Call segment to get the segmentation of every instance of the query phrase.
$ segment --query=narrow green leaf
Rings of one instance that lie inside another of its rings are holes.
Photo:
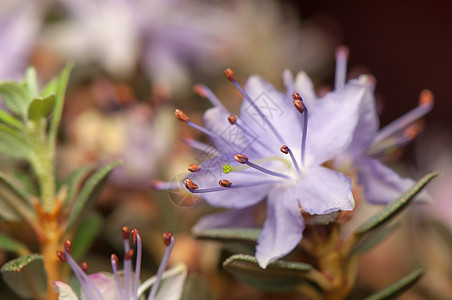
[[[67,226],[66,231],[68,232],[72,229],[74,225],[80,221],[80,219],[83,215],[83,213],[89,211],[94,204],[102,188],[106,181],[108,176],[120,163],[118,160],[105,166],[99,170],[89,178],[83,187],[72,208],[68,217]]]
[[[45,270],[42,256],[39,254],[30,254],[32,255],[23,256],[8,262],[1,268],[2,275],[4,280],[15,293],[24,298],[45,299],[47,287],[47,275]]]
[[[66,181],[66,183],[68,187],[68,191],[64,206],[66,207],[72,204],[83,180],[87,177],[88,174],[94,170],[94,166],[90,165],[86,165],[88,166],[83,166],[80,168],[76,170],[71,173]]]
[[[43,98],[35,98],[31,103],[28,109],[28,115],[29,119],[34,120],[39,120],[40,118],[44,118],[48,116],[52,111],[54,106],[55,98],[55,94],[51,94]]]
[[[53,112],[50,124],[49,131],[49,140],[51,144],[55,145],[56,141],[56,137],[61,118],[62,114],[63,107],[65,94],[72,66],[73,65],[66,65],[59,77],[58,81],[58,85],[56,91],[56,96],[54,104]]]
[[[4,174],[0,173],[0,217],[6,220],[11,221],[20,221],[25,219],[28,220],[32,219],[34,216],[34,208],[28,197],[10,180]]]
[[[256,243],[262,229],[254,228],[216,228],[214,229],[207,229],[199,231],[193,233],[196,238],[200,239],[204,239],[224,241],[230,241],[249,242]]]
[[[400,280],[394,283],[382,290],[366,298],[365,300],[374,300],[393,299],[414,285],[421,277],[425,272],[425,268],[419,268],[411,273]]]
[[[28,92],[22,84],[15,82],[11,81],[8,81],[0,83],[0,93],[2,97],[3,101],[8,109],[12,112],[24,118],[25,118],[28,105]]]
[[[419,180],[419,181],[397,200],[389,204],[383,209],[365,222],[360,226],[358,228],[355,232],[356,235],[361,236],[372,230],[385,223],[402,211],[414,198],[432,179],[438,175],[437,173],[429,173]]]
[[[55,94],[56,95],[57,93],[59,81],[57,78],[53,78],[52,80],[48,82],[46,86],[42,89],[41,96],[44,97],[45,97],[51,94]]]
[[[30,252],[29,251],[27,247],[27,246],[20,242],[1,233],[0,234],[0,249],[4,250],[5,251],[16,253],[18,256],[25,255]]]
[[[363,238],[353,250],[351,255],[362,254],[370,250],[379,244],[392,234],[395,230],[399,227],[397,223],[393,225],[390,225],[377,228],[372,232],[365,236]]]
[[[15,129],[3,124],[0,124],[0,151],[6,154],[15,158],[19,158],[24,159],[29,157],[30,153],[29,146],[28,148],[28,143],[24,137]]]
[[[269,291],[288,291],[296,288],[300,284],[308,279],[313,268],[311,265],[303,263],[291,262],[278,260],[268,265],[266,269],[263,269],[259,266],[255,257],[249,255],[237,254],[230,257],[223,262],[223,267],[235,275],[240,280],[259,289]]]
[[[100,214],[94,212],[89,214],[84,218],[82,220],[75,233],[72,243],[72,257],[76,260],[84,255],[89,249],[96,238],[99,234],[102,228],[103,220]]]
[[[1,109],[0,110],[0,121],[5,123],[6,124],[21,130],[23,129],[23,125],[18,119],[11,115],[7,112]]]

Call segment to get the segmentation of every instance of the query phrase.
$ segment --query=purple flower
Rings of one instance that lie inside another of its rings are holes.
[[[244,88],[236,81],[233,72],[229,69],[224,72],[228,78],[237,88],[244,98],[239,118],[230,114],[208,88],[199,85],[196,90],[211,101],[214,106],[205,113],[205,128],[193,123],[181,110],[175,110],[178,119],[208,135],[213,143],[204,149],[213,149],[214,157],[198,165],[193,165],[188,169],[193,172],[184,181],[185,186],[191,193],[200,193],[211,205],[234,209],[238,211],[208,217],[200,221],[195,230],[204,227],[233,226],[240,223],[238,214],[246,216],[244,210],[266,199],[267,215],[256,249],[256,257],[260,266],[264,268],[271,262],[289,253],[300,242],[305,225],[302,212],[310,214],[326,214],[341,210],[353,210],[354,202],[350,178],[341,173],[325,167],[324,163],[333,159],[349,147],[359,118],[359,110],[364,97],[368,94],[369,85],[363,80],[354,80],[319,99],[315,98],[311,83],[304,73],[300,73],[294,81],[287,71],[284,76],[287,93],[282,93],[258,76],[250,77]],[[200,148],[199,142],[193,146]]]
[[[114,253],[111,257],[111,263],[114,274],[104,273],[95,273],[90,275],[86,275],[88,265],[84,262],[80,268],[71,256],[71,242],[66,240],[64,252],[57,252],[58,257],[64,262],[68,262],[80,284],[81,290],[81,299],[86,300],[134,300],[144,297],[144,293],[152,286],[147,299],[180,299],[182,292],[185,279],[187,274],[186,267],[181,264],[165,272],[164,271],[167,265],[174,243],[174,238],[170,232],[163,235],[164,241],[167,247],[156,276],[150,278],[140,284],[140,273],[142,248],[140,235],[136,229],[131,231],[126,227],[123,228],[124,249],[124,269],[122,273],[118,271],[118,258]],[[78,299],[76,294],[69,285],[63,282],[57,281],[54,284],[60,300],[69,300]],[[134,254],[134,250],[130,248],[129,241],[130,233],[132,234],[133,244],[137,246],[137,258],[134,272],[132,269],[132,258]],[[160,288],[157,294],[161,279],[168,278]]]

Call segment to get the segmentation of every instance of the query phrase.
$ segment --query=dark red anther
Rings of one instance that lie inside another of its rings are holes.
[[[200,165],[198,164],[191,164],[188,166],[188,170],[191,172],[198,172],[200,169]]]
[[[168,247],[170,245],[171,241],[173,235],[171,231],[169,231],[163,234],[163,240],[164,244]]]
[[[184,122],[182,123],[187,123],[189,121],[189,117],[181,110],[180,109],[176,109],[175,111],[175,115],[179,121]]]
[[[56,250],[56,254],[60,261],[63,262],[67,262],[67,260],[66,256],[64,252],[58,250],[57,252]]]
[[[237,120],[237,118],[232,114],[230,114],[228,118],[229,123],[232,125],[236,124]]]
[[[230,187],[233,184],[229,181],[224,179],[222,179],[219,181],[219,185],[226,188]]]
[[[248,158],[248,157],[242,154],[235,154],[234,157],[235,160],[240,163],[243,164],[247,163],[249,159]]]
[[[72,245],[70,240],[66,240],[64,244],[65,251],[69,254],[73,253],[72,252]]]
[[[283,145],[280,149],[281,152],[285,154],[288,154],[289,152],[289,147],[285,145]]]
[[[129,227],[125,226],[122,229],[122,235],[124,240],[125,240],[129,239],[130,235],[130,231]]]
[[[137,235],[139,234],[137,229],[134,229],[131,231],[133,244],[136,245],[137,241]]]
[[[225,71],[224,69],[224,73],[227,79],[232,82],[236,81],[234,73],[232,70],[233,69],[227,68]]]
[[[294,92],[292,96],[293,98],[293,103],[294,105],[300,113],[303,113],[305,110],[305,106],[302,100],[302,99],[298,93]]]
[[[193,87],[193,91],[200,96],[206,98],[207,96],[205,92],[205,90],[203,86],[199,84],[198,84]]]
[[[185,187],[189,190],[195,190],[199,188],[197,184],[196,184],[192,181],[190,179],[186,178],[185,180],[184,178],[184,183]]]
[[[83,262],[81,265],[81,267],[82,271],[86,274],[88,270],[88,266],[87,262]]]
[[[125,255],[124,259],[126,260],[130,260],[132,259],[134,254],[134,250],[132,249],[130,249]]]
[[[112,254],[111,257],[111,262],[115,264],[117,267],[119,263],[119,260],[116,254]]]

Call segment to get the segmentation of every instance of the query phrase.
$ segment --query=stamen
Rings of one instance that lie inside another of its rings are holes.
[[[190,191],[192,192],[193,190],[197,190],[199,188],[197,184],[194,183],[194,182],[187,178],[185,178],[183,182],[184,182],[185,187]]]
[[[199,84],[198,84],[194,86],[193,91],[200,96],[204,98],[207,98],[211,103],[213,105],[222,109],[227,112],[227,110],[221,102],[209,88],[203,85]]]
[[[219,185],[222,187],[227,188],[231,186],[233,184],[229,181],[224,179],[222,179],[219,181]]]
[[[120,299],[124,299],[124,290],[122,289],[120,281],[118,272],[117,267],[119,263],[118,257],[114,254],[112,254],[111,257],[111,264],[113,272],[118,289],[119,295],[120,295]]]
[[[195,184],[197,188],[193,189],[186,185],[187,190],[195,194],[200,193],[198,194],[214,192],[227,191],[231,189],[236,189],[253,187],[255,186],[267,184],[274,184],[282,181],[277,180],[271,180],[261,181],[250,183],[240,184],[236,184],[228,186],[223,186],[221,182],[223,180],[220,180],[219,184],[221,185],[218,187],[204,188],[200,188]],[[225,184],[225,182],[222,183]]]
[[[135,270],[134,288],[133,291],[133,300],[136,300],[138,297],[138,290],[140,278],[141,263],[142,251],[142,247],[141,238],[137,229],[133,229],[135,230],[132,230],[133,243],[138,246],[137,247],[137,254]]]
[[[200,165],[198,164],[191,164],[188,166],[188,170],[191,172],[198,172],[200,169]]]
[[[125,297],[126,299],[130,299],[132,290],[131,285],[131,281],[132,265],[131,258],[132,257],[128,258],[130,255],[130,243],[129,245],[130,229],[126,226],[125,225],[122,229],[123,242],[124,252],[123,270],[124,274],[124,289]],[[133,254],[133,249],[132,251],[132,256]]]
[[[58,250],[57,249],[56,254],[60,261],[64,263],[67,262],[66,256],[65,256],[64,252]]]
[[[241,125],[238,121],[237,117],[232,114],[230,114],[228,118],[228,120],[231,125],[235,125],[246,134],[254,141],[252,142],[256,142],[268,150],[272,151],[271,150],[268,145],[264,144],[261,140],[256,138],[256,136],[255,136]]]
[[[336,60],[335,81],[335,90],[337,90],[345,86],[346,80],[347,66],[347,62],[349,54],[349,50],[348,47],[344,46],[338,46],[336,49]]]
[[[66,240],[64,244],[65,252],[69,254],[69,256],[72,252],[72,245],[70,240]]]
[[[230,114],[228,118],[229,123],[232,125],[236,124],[237,120],[237,118],[232,114]]]
[[[148,300],[152,300],[154,299],[157,292],[158,287],[162,278],[163,273],[166,268],[167,265],[174,245],[175,240],[171,232],[168,232],[163,235],[163,240],[167,248],[165,252],[157,272],[156,277],[156,281],[152,288],[148,297]]]
[[[238,162],[242,164],[245,164],[264,173],[275,176],[287,179],[290,179],[290,177],[286,175],[276,172],[272,171],[258,165],[251,162],[250,163],[247,156],[240,154],[235,154],[234,157],[234,159]]]
[[[189,117],[182,111],[179,109],[175,109],[175,115],[179,121],[184,122],[182,123],[187,123],[189,121]]]
[[[150,188],[157,190],[170,190],[179,189],[180,187],[179,182],[167,182],[160,180],[154,180],[150,182]]]
[[[228,80],[234,84],[234,85],[239,91],[247,102],[253,107],[263,120],[264,120],[281,143],[283,143],[283,139],[273,125],[254,102],[242,86],[236,81],[234,73],[230,68],[229,68],[224,71],[224,72]]]
[[[292,95],[294,102],[293,100],[294,105],[297,109],[302,115],[303,119],[303,128],[301,146],[301,160],[303,165],[305,165],[305,150],[306,146],[307,130],[308,115],[308,111],[302,100],[301,96],[297,93],[295,91]]]
[[[217,156],[221,154],[217,149],[211,146],[200,142],[190,138],[184,138],[183,140],[185,144],[186,144],[191,147],[204,153],[208,153],[213,155],[211,156]]]
[[[296,169],[298,174],[302,173],[299,167],[295,157],[293,153],[288,146],[284,145],[280,148],[280,151],[285,154],[290,154],[290,156],[294,165]]]
[[[81,265],[81,268],[84,273],[87,274],[88,269],[88,265],[87,262],[83,262]]]
[[[431,91],[427,90],[423,90],[420,95],[419,104],[418,106],[401,117],[392,122],[380,130],[373,142],[372,146],[379,143],[388,138],[392,135],[398,132],[403,130],[412,123],[426,114],[431,110],[434,104],[434,97]]]

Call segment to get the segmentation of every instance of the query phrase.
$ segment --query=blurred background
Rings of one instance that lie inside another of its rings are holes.
[[[242,84],[250,74],[258,74],[282,90],[282,71],[288,68],[295,74],[302,69],[310,75],[319,90],[332,88],[334,77],[334,50],[340,44],[350,48],[349,77],[365,73],[373,74],[377,81],[376,93],[381,115],[381,124],[385,125],[417,106],[420,91],[428,87],[435,95],[435,108],[425,119],[423,132],[395,165],[403,173],[417,179],[428,171],[442,169],[444,176],[430,191],[442,206],[429,210],[430,217],[424,220],[425,212],[414,211],[410,217],[414,227],[405,228],[401,237],[392,239],[363,263],[363,274],[374,267],[374,276],[362,277],[363,290],[381,287],[397,278],[412,262],[435,253],[439,260],[430,263],[439,269],[427,283],[419,298],[452,293],[447,284],[452,276],[452,262],[449,254],[452,249],[450,230],[452,211],[448,180],[452,167],[450,144],[452,97],[449,74],[452,69],[452,21],[449,2],[445,1],[321,1],[308,0],[284,1],[233,0],[229,1],[149,0],[40,0],[2,0],[0,6],[0,79],[20,79],[29,64],[36,66],[42,84],[56,75],[68,61],[75,65],[67,95],[58,151],[58,173],[63,177],[83,163],[103,164],[121,158],[124,163],[113,175],[98,204],[100,220],[98,239],[88,257],[92,271],[108,269],[108,254],[121,248],[120,228],[124,225],[140,228],[146,247],[144,273],[154,272],[165,247],[159,242],[162,231],[172,230],[176,235],[177,244],[171,260],[185,262],[193,273],[200,274],[202,285],[220,299],[278,299],[279,296],[265,294],[237,282],[221,269],[221,258],[234,251],[219,244],[195,241],[190,235],[190,229],[200,216],[214,210],[196,198],[196,206],[182,207],[173,205],[182,195],[151,191],[150,182],[154,180],[171,180],[185,173],[187,165],[194,162],[192,153],[182,138],[204,139],[200,134],[178,123],[173,116],[174,108],[182,108],[196,123],[202,123],[202,113],[211,105],[191,90],[195,84],[202,83],[211,88],[227,107],[236,112],[240,106],[240,96],[224,77],[223,69],[231,67]],[[408,239],[414,245],[425,238],[438,239],[447,245],[438,249],[421,249],[408,258],[402,254],[410,248],[403,243]],[[4,168],[25,169],[2,158]],[[395,278],[391,278],[384,267],[391,268]],[[8,259],[8,253],[2,253],[1,261]],[[3,225],[4,230],[13,230],[10,225]],[[388,248],[393,255],[386,260]]]

